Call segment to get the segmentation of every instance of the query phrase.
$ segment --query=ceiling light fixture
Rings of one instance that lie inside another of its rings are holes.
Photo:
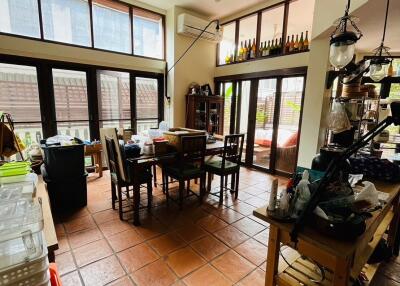
[[[391,1],[387,0],[385,20],[384,24],[384,28],[381,42],[380,46],[375,49],[373,58],[370,61],[370,78],[376,82],[380,81],[388,75],[388,70],[389,66],[392,62],[392,57],[389,52],[390,48],[385,46],[384,44],[386,33],[387,21],[390,2]]]
[[[331,35],[330,44],[330,52],[329,59],[331,64],[336,68],[340,69],[344,67],[352,61],[355,51],[355,43],[363,36],[361,32],[355,23],[355,17],[349,15],[350,4],[351,0],[348,0],[344,16],[339,19],[335,22],[336,27],[334,31]],[[347,30],[349,24],[354,28],[355,32]]]

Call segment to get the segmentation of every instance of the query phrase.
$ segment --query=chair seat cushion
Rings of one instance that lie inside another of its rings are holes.
[[[212,172],[228,172],[237,170],[239,167],[240,166],[236,163],[235,163],[225,160],[225,165],[223,169],[222,166],[222,158],[213,158],[205,163],[206,170]]]
[[[188,178],[192,177],[199,176],[205,172],[201,169],[195,166],[188,164],[184,164],[183,166],[174,164],[176,165],[169,166],[165,166],[165,170],[168,175],[173,177],[176,178]]]

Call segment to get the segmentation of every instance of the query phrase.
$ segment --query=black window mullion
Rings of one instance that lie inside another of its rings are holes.
[[[262,56],[259,54],[260,48],[259,50],[261,38],[262,15],[262,11],[259,11],[257,14],[257,22],[256,39],[256,57]]]
[[[236,25],[235,23],[235,41],[234,56],[235,61],[238,53],[239,39],[240,20],[239,19],[235,21]]]
[[[90,24],[91,40],[91,47],[94,48],[94,36],[93,19],[93,5],[92,0],[89,0],[88,2],[89,8]]]
[[[87,72],[87,92],[88,100],[89,120],[89,124],[90,136],[92,140],[100,138],[99,111],[98,106],[98,93],[97,76],[97,72],[95,68],[90,68]]]
[[[239,81],[237,87],[237,105],[236,103],[237,108],[236,115],[236,133],[239,134],[240,132],[240,119],[241,113],[242,95],[242,85],[243,81]]]
[[[250,88],[249,111],[249,117],[247,129],[246,155],[245,161],[245,165],[248,166],[252,166],[253,162],[253,155],[255,139],[256,119],[257,104],[257,100],[259,80],[257,79],[252,79],[251,81]]]
[[[269,169],[274,173],[275,171],[276,155],[278,132],[280,115],[281,99],[282,81],[282,77],[278,77],[280,78],[277,78],[276,87],[275,102],[274,106],[273,127],[272,140],[271,144],[270,163]]]
[[[133,9],[130,5],[129,11],[130,25],[130,31],[131,47],[131,54],[134,55],[134,38],[133,34],[134,30],[132,29],[134,29],[133,24]]]
[[[287,0],[284,5],[284,12],[282,34],[282,49],[281,53],[283,54],[285,50],[284,48],[286,43],[287,35],[288,20],[289,14],[290,0]]]
[[[230,134],[234,134],[235,130],[236,109],[236,101],[237,85],[237,81],[233,81],[232,84],[232,91],[231,104],[230,123]]]
[[[38,80],[39,98],[41,111],[42,125],[43,133],[43,137],[46,138],[56,135],[57,133],[56,115],[53,84],[52,69],[48,64],[42,63],[38,65],[38,74],[37,72]]]
[[[131,117],[131,128],[132,128],[134,133],[136,134],[137,132],[137,111],[136,92],[136,76],[132,73],[130,73],[130,97]]]
[[[164,78],[161,74],[161,76],[158,76],[157,80],[158,84],[158,123],[159,123],[164,120]]]
[[[43,40],[44,38],[43,22],[42,13],[41,0],[39,0],[37,1],[38,9],[39,18],[40,34],[40,39]]]

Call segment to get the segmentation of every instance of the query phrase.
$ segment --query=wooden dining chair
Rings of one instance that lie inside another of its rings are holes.
[[[121,150],[119,143],[117,145],[113,138],[106,136],[105,138],[108,161],[110,172],[111,179],[112,205],[113,209],[115,209],[115,202],[118,201],[118,206],[119,216],[122,221],[123,219],[123,213],[125,213],[123,203],[123,195],[125,195],[128,202],[130,199],[130,193],[133,189],[132,181],[129,174],[127,174],[125,165],[124,163],[126,159],[123,152]],[[148,203],[147,208],[151,210],[152,200],[152,177],[150,172],[146,171],[140,174],[131,174],[135,176],[140,176],[140,184],[147,184],[147,195]],[[120,171],[124,169],[124,174]],[[128,204],[129,207],[134,204]],[[122,189],[125,188],[125,191]]]
[[[178,154],[177,159],[174,163],[163,167],[163,184],[168,202],[170,198],[168,181],[169,177],[175,179],[179,182],[179,205],[182,209],[185,186],[185,182],[195,179],[200,179],[200,192],[198,194],[187,188],[187,195],[193,194],[199,197],[201,203],[205,192],[206,173],[204,168],[205,164],[206,140],[206,136],[202,135],[200,136],[185,136],[181,138],[181,148]]]
[[[211,183],[213,175],[217,175],[220,176],[219,204],[223,204],[223,193],[224,189],[229,189],[233,194],[234,192],[236,200],[238,196],[239,179],[240,169],[240,165],[243,149],[244,138],[244,134],[233,134],[231,135],[226,135],[224,141],[224,147],[223,152],[221,157],[214,157],[205,163],[205,169],[208,174],[207,188],[207,192],[214,195],[218,195],[218,193],[211,193]],[[232,184],[230,189],[227,188],[226,184],[224,184],[224,180],[227,180],[229,175],[233,176],[232,177]]]

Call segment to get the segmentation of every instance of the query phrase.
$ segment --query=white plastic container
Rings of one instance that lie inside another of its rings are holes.
[[[47,254],[47,248],[44,241],[43,244],[42,253],[38,257],[27,262],[24,262],[10,266],[1,270],[0,273],[0,286],[19,285],[45,285],[46,279],[42,280],[38,279],[41,273],[42,274],[48,270],[49,264]],[[33,281],[38,281],[38,284],[30,283]],[[38,233],[43,237],[43,232]]]
[[[4,184],[0,186],[0,201],[3,202],[7,201],[10,202],[15,201],[21,199],[26,199],[32,202],[36,191],[36,189],[33,183],[31,182],[22,182],[20,183]]]
[[[32,203],[25,199],[7,203],[0,204],[0,272],[8,268],[21,263],[30,261],[39,257],[43,253],[44,245],[42,232],[43,226],[43,219],[41,205],[38,203]]]

